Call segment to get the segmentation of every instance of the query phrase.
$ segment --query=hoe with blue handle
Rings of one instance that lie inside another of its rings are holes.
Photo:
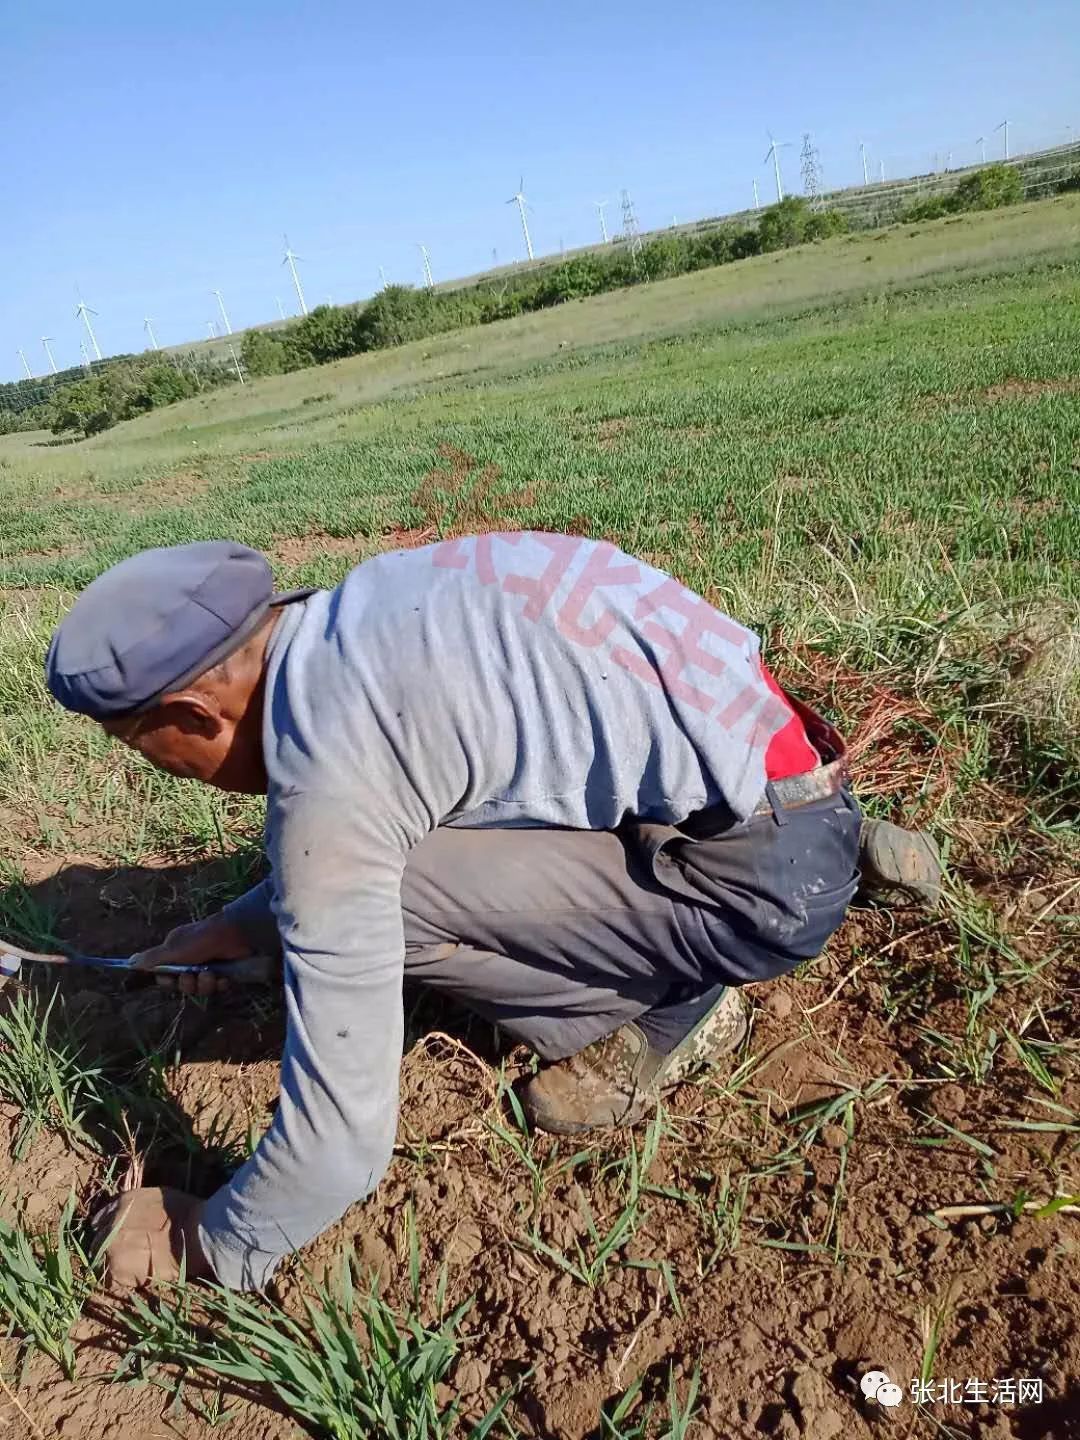
[[[78,953],[64,954],[40,953],[14,946],[0,938],[0,984],[18,975],[24,962],[136,974],[173,976],[206,972],[230,981],[251,984],[266,983],[274,977],[278,963],[267,956],[254,956],[243,959],[208,965],[163,965],[150,969],[142,969],[133,963],[134,958],[92,956]]]

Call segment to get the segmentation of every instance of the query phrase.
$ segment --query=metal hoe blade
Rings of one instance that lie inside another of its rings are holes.
[[[243,960],[213,965],[162,965],[147,970],[133,964],[133,957],[106,957],[74,953],[68,954],[36,952],[15,946],[0,937],[0,974],[9,977],[17,974],[23,962],[150,975],[174,975],[195,974],[205,971],[220,974],[234,980],[261,982],[269,980],[273,972],[273,962],[266,957],[256,956]]]

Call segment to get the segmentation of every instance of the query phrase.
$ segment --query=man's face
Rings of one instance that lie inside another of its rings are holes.
[[[200,695],[169,697],[145,714],[129,719],[104,722],[105,731],[142,755],[156,767],[179,778],[194,779],[221,789],[251,793],[264,793],[266,782],[260,744],[248,727],[240,727]]]

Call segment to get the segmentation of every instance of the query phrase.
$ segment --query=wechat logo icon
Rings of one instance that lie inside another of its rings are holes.
[[[893,1382],[886,1372],[879,1370],[865,1372],[860,1381],[860,1388],[863,1395],[869,1400],[889,1409],[899,1406],[903,1399],[903,1390]]]

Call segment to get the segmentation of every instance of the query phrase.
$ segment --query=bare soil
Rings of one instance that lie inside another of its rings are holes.
[[[366,536],[330,536],[323,532],[315,532],[301,536],[280,538],[267,552],[271,559],[285,565],[296,566],[320,556],[344,556],[358,561],[375,548],[386,551],[417,548],[431,543],[440,537],[433,527],[404,528],[395,526],[382,533],[376,541]]]
[[[306,1267],[316,1275],[349,1245],[396,1302],[408,1303],[405,1207],[412,1205],[422,1243],[425,1301],[432,1306],[439,1266],[449,1265],[451,1301],[476,1295],[453,1384],[479,1416],[507,1386],[519,1386],[515,1419],[526,1436],[599,1437],[599,1408],[644,1375],[644,1394],[664,1392],[670,1367],[685,1381],[701,1367],[701,1436],[876,1436],[887,1421],[857,1390],[864,1370],[882,1368],[906,1388],[919,1373],[929,1325],[944,1311],[935,1375],[957,1379],[1042,1378],[1042,1404],[933,1406],[931,1414],[960,1436],[1062,1437],[1080,1435],[1080,1252],[1075,1215],[931,1219],[935,1208],[1053,1192],[1076,1155],[1070,1130],[1018,1131],[1013,1123],[1052,1118],[1028,1072],[1001,1053],[990,1085],[931,1078],[925,1026],[964,1043],[967,1009],[950,976],[951,929],[942,921],[857,908],[811,975],[753,988],[752,1054],[762,1058],[747,1084],[732,1095],[729,1067],[674,1095],[636,1234],[592,1287],[566,1274],[528,1242],[530,1229],[559,1252],[589,1251],[585,1199],[603,1235],[625,1202],[604,1166],[627,1151],[625,1137],[610,1138],[536,1203],[527,1174],[487,1127],[510,1122],[497,1103],[494,1065],[503,1060],[511,1077],[525,1073],[530,1059],[521,1048],[501,1057],[488,1027],[411,995],[397,1156],[379,1191],[305,1253]],[[62,979],[67,1006],[95,1032],[156,1045],[167,1027],[182,1059],[169,1078],[170,1102],[198,1136],[227,1112],[239,1127],[264,1124],[276,1094],[281,1023],[274,1007],[249,995],[224,997],[208,1007],[153,989],[89,982],[73,972]],[[208,1427],[191,1406],[214,1391],[193,1382],[175,1404],[167,1390],[110,1383],[123,1340],[106,1299],[91,1306],[80,1328],[79,1378],[71,1385],[38,1356],[21,1387],[0,1404],[9,1435],[202,1436]],[[108,872],[84,862],[39,879],[34,897],[60,905],[63,929],[92,949],[136,948],[182,915],[198,866]],[[9,1202],[25,1198],[24,1221],[46,1227],[73,1187],[87,1205],[101,1179],[101,1158],[44,1134],[22,1161],[3,1161],[0,1184]],[[210,1190],[223,1178],[210,1153],[200,1161],[169,1147],[150,1155],[145,1180]],[[1016,873],[983,881],[1020,903],[1017,930],[1037,955],[1045,897]],[[228,1432],[245,1440],[298,1433],[270,1403],[240,1398]],[[1038,995],[1047,1029],[1061,1037],[1073,1033],[1077,974],[1070,972]],[[722,1248],[704,1215],[754,1171],[734,1249]],[[806,1105],[856,1092],[849,1132],[842,1113],[806,1137]],[[896,985],[925,985],[924,1014],[892,1020]],[[300,1267],[286,1265],[276,1295],[291,1310],[299,1303]],[[1065,1078],[1053,1101],[1076,1114],[1080,1082]],[[539,1137],[535,1153],[556,1162],[571,1150]],[[1008,1003],[993,1001],[999,1027],[1020,1024]],[[797,1160],[769,1175],[769,1161],[794,1145]],[[668,1260],[678,1304],[656,1267]],[[13,1372],[15,1342],[6,1342],[5,1374]],[[896,974],[869,963],[888,952]],[[0,1114],[13,1135],[17,1115],[7,1106]]]

